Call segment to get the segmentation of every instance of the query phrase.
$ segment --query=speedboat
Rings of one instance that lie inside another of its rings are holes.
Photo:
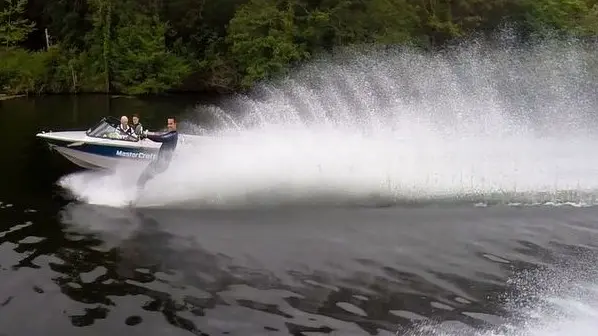
[[[50,147],[75,164],[86,169],[112,169],[124,162],[143,163],[147,164],[156,157],[161,144],[145,138],[140,140],[137,136],[125,133],[118,128],[120,121],[113,117],[108,116],[103,118],[94,126],[85,131],[76,131],[42,132],[35,135],[39,138],[44,139]]]

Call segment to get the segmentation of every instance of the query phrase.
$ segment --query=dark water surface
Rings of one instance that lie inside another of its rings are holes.
[[[143,121],[152,128],[162,127],[162,116],[172,113],[183,114],[196,103],[192,98],[150,101],[84,96],[9,100],[0,102],[0,148],[4,159],[0,169],[3,179],[0,192],[0,335],[350,335],[594,335],[598,328],[598,290],[595,285],[598,230],[598,209],[561,206],[510,207],[506,206],[478,207],[471,205],[367,208],[363,207],[291,207],[233,210],[125,210],[76,203],[64,198],[55,181],[78,169],[50,150],[33,135],[43,129],[85,128],[104,114],[118,115],[143,111]]]

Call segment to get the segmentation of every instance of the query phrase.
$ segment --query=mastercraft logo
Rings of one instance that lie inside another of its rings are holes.
[[[138,152],[130,152],[119,150],[117,150],[116,153],[117,156],[130,158],[151,160],[155,158],[155,154],[151,153],[149,154]]]

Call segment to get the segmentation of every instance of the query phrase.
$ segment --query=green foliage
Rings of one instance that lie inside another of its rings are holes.
[[[88,36],[89,46],[89,57],[86,53],[85,58],[90,61],[90,64],[96,75],[94,81],[98,80],[98,75],[102,76],[104,80],[104,88],[105,92],[110,92],[111,69],[112,53],[112,33],[113,9],[114,5],[113,0],[90,0],[90,6],[93,11],[91,18],[93,29]]]
[[[17,49],[11,48],[0,51],[0,59],[3,59],[0,63],[0,86],[4,92],[11,93],[32,93],[40,91],[43,84],[41,80],[46,75],[47,69],[45,65],[46,61],[45,53],[41,52],[30,52],[23,49]]]
[[[133,94],[155,94],[173,90],[207,90],[228,91],[251,88],[256,82],[284,74],[295,65],[305,61],[319,53],[326,53],[350,45],[411,45],[428,48],[440,46],[478,32],[490,33],[510,22],[525,36],[557,34],[567,36],[585,37],[598,35],[598,0],[273,0],[61,0],[49,1],[33,0],[29,6],[26,0],[0,0],[0,91],[12,93],[80,92],[119,92]],[[43,33],[47,28],[52,46],[48,50]],[[35,29],[42,30],[37,34],[30,34]]]
[[[24,40],[29,33],[33,31],[36,24],[27,19],[22,18],[25,12],[26,5],[28,0],[5,0],[4,8],[0,12],[0,44],[7,47],[16,45]]]
[[[184,60],[170,52],[166,49],[165,40],[166,25],[157,18],[138,14],[128,24],[119,26],[116,31],[116,39],[114,43],[112,70],[114,74],[113,84],[118,91],[133,94],[161,93],[181,83],[182,79],[190,73],[190,67]]]
[[[389,44],[406,43],[412,39],[414,31],[420,22],[415,7],[409,4],[407,0],[373,0],[369,1],[345,0],[341,1],[329,11],[329,21],[334,30],[335,36],[335,45],[341,45],[365,43],[380,43]]]
[[[522,6],[524,10],[526,21],[532,31],[536,32],[543,35],[555,31],[561,34],[580,36],[595,35],[598,33],[598,5],[596,1],[586,0],[523,0]]]
[[[8,48],[0,49],[0,57],[3,61],[0,64],[0,91],[12,94],[26,93],[27,94],[37,94],[42,92],[57,93],[69,91],[69,81],[70,77],[67,70],[68,66],[68,61],[62,54],[59,47],[53,47],[49,51],[33,52],[18,48]]]
[[[85,48],[85,34],[92,26],[86,15],[90,7],[87,1],[83,0],[53,0],[51,1],[46,1],[42,12],[40,16],[38,25],[47,28],[53,38],[63,44],[73,48],[81,49]]]
[[[285,3],[285,8],[279,9],[275,1],[265,0],[251,0],[248,4],[241,6],[230,23],[228,30],[227,42],[230,43],[230,53],[237,63],[242,76],[241,85],[246,88],[256,81],[263,79],[280,72],[289,64],[307,57],[307,54],[303,47],[295,43],[295,37],[297,30],[293,22],[294,14],[293,8],[290,3]]]

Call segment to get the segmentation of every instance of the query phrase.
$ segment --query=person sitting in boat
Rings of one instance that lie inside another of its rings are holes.
[[[128,117],[126,116],[121,116],[120,122],[121,120],[121,122],[117,129],[125,134],[131,135],[134,133],[133,128],[129,126],[128,121]]]
[[[128,117],[124,116],[122,116],[120,120],[120,124],[117,127],[113,132],[106,133],[104,136],[113,139],[126,139],[130,136],[135,136],[133,130],[128,124]]]
[[[143,127],[141,123],[140,124],[139,115],[137,114],[133,114],[132,119],[132,126],[134,134],[136,134],[139,138],[143,132]]]

